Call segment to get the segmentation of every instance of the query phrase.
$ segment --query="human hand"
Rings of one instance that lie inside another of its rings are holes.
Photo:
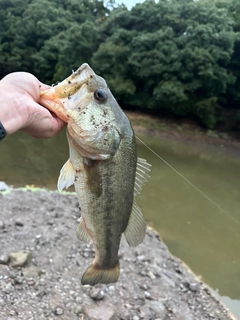
[[[8,135],[12,134],[18,130],[22,130],[37,138],[49,138],[55,135],[59,131],[61,130],[65,123],[60,119],[38,103],[40,99],[40,91],[50,87],[40,82],[36,77],[29,73],[23,72],[14,72],[16,73],[11,73],[5,77],[0,81],[0,119]]]

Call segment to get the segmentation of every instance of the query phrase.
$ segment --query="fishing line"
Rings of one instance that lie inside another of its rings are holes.
[[[226,215],[233,220],[233,221],[238,223],[239,225],[240,223],[237,219],[236,219],[213,200],[197,187],[185,177],[173,167],[164,159],[152,149],[137,136],[135,137],[148,149],[161,160],[168,166],[178,175],[190,185],[204,197],[219,209]]]

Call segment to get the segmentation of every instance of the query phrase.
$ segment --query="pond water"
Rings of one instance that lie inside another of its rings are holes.
[[[158,231],[171,252],[182,260],[205,282],[218,292],[224,302],[240,320],[240,256],[239,252],[240,236],[240,158],[227,156],[220,149],[212,152],[194,147],[189,147],[180,143],[160,140],[147,137],[141,137],[149,146],[216,203],[217,207],[196,190],[143,145],[138,144],[139,156],[147,159],[152,165],[151,179],[144,187],[142,193],[137,199],[149,224]],[[65,135],[65,129],[60,134],[49,140],[36,140],[23,133],[14,134],[0,143],[0,181],[4,181],[9,185],[20,187],[27,185],[56,189],[56,185],[59,171],[68,158],[68,147]]]

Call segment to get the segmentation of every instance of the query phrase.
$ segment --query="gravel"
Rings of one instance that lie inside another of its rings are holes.
[[[187,267],[169,253],[166,246],[157,233],[148,228],[144,242],[136,248],[129,248],[125,240],[122,241],[119,252],[121,273],[119,281],[115,284],[105,285],[98,285],[94,287],[82,286],[80,280],[83,273],[94,257],[94,250],[76,239],[75,232],[80,216],[76,195],[45,191],[26,191],[14,189],[0,197],[1,214],[0,232],[0,320],[38,320],[47,319],[86,320],[91,319],[102,320],[171,320],[229,320],[234,318],[226,308],[214,296],[210,288],[195,277]],[[21,257],[21,264],[13,265],[12,261],[25,253],[25,260]]]

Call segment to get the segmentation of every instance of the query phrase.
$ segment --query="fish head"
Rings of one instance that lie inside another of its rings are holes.
[[[120,116],[120,108],[107,85],[106,81],[101,77],[95,74],[88,64],[84,63],[79,69],[72,73],[72,75],[57,85],[42,93],[40,103],[58,115],[62,119],[68,123],[67,130],[67,134],[70,144],[79,152],[81,156],[89,158],[93,160],[101,160],[108,159],[116,153],[122,137],[121,128],[119,124]]]

